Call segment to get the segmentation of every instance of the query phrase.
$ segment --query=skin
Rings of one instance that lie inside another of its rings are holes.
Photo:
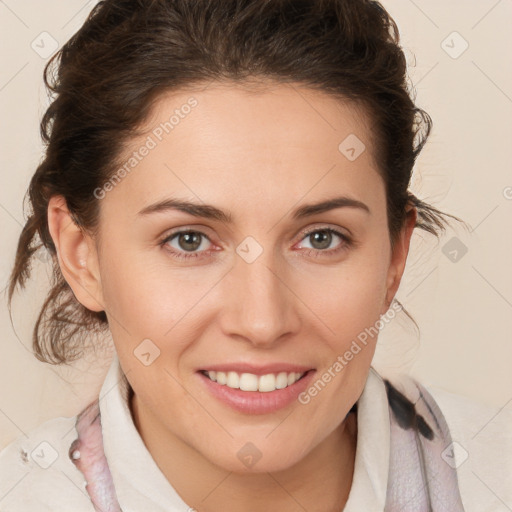
[[[297,85],[267,84],[260,88],[220,83],[201,89],[174,91],[161,96],[147,122],[145,134],[128,142],[121,163],[140,147],[153,130],[193,95],[198,104],[127,176],[100,200],[100,230],[96,239],[72,224],[64,199],[52,197],[48,211],[50,231],[57,248],[59,264],[78,301],[93,311],[105,310],[121,365],[135,393],[131,406],[135,424],[153,458],[185,502],[199,511],[341,510],[347,499],[353,476],[357,431],[355,414],[346,415],[363,391],[378,337],[374,337],[306,406],[297,402],[275,413],[251,416],[233,410],[210,395],[195,371],[215,363],[242,361],[261,363],[283,361],[314,367],[319,378],[367,327],[373,326],[388,309],[402,278],[417,213],[412,207],[393,252],[387,226],[385,186],[373,158],[373,139],[365,113],[354,105]],[[233,225],[172,210],[141,216],[138,211],[168,196],[210,204],[232,214]],[[295,221],[290,214],[297,207],[340,195],[346,195],[366,203],[371,213],[352,207],[338,208]],[[337,148],[349,134],[355,134],[367,147],[355,161],[350,161]],[[264,251],[253,263],[247,263],[235,250],[248,235],[254,238]],[[160,356],[146,367],[133,354],[143,339],[149,339],[160,349]],[[188,228],[207,235],[196,250],[178,237],[159,245],[166,236]],[[249,441],[261,452],[261,459],[250,468],[242,464],[236,453]],[[351,246],[335,235],[322,246],[311,234],[329,227],[353,237]],[[183,260],[171,255],[173,250],[181,254],[200,253],[200,257]]]

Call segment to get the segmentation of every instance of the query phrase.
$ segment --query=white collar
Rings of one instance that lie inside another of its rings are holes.
[[[154,512],[188,512],[192,509],[185,503],[162,473],[146,447],[133,422],[128,403],[128,383],[120,367],[118,359],[115,354],[100,392],[100,407],[104,450],[120,506],[123,512],[150,510]],[[389,411],[385,387],[382,379],[374,369],[370,368],[366,383],[357,405],[357,420],[358,428],[354,475],[349,497],[343,512],[372,512],[383,511],[385,504],[389,464],[390,438]]]
[[[362,393],[357,403],[357,441],[353,481],[347,502],[343,512],[382,512],[385,507],[389,469],[390,451],[390,424],[388,400],[384,382],[382,378],[373,367],[371,367]]]

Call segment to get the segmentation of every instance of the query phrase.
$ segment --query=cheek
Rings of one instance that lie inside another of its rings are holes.
[[[153,350],[156,354],[162,347],[162,339],[178,320],[179,315],[178,306],[180,293],[175,284],[163,278],[161,273],[151,270],[146,263],[126,253],[104,264],[102,268],[102,288],[109,325],[120,359],[125,353],[127,358],[126,362],[130,365],[138,346],[146,340],[151,340],[157,348]]]
[[[387,270],[385,252],[362,251],[359,255],[339,266],[335,272],[331,272],[320,279],[307,281],[310,285],[309,292],[314,304],[314,309],[324,326],[328,326],[324,340],[326,349],[318,379],[328,384],[315,384],[307,391],[312,393],[310,398],[315,408],[315,416],[319,425],[329,425],[333,429],[342,421],[350,405],[355,402],[363,389],[373,357],[378,337],[380,313],[385,295]],[[339,404],[343,396],[343,407],[333,409],[333,404]]]
[[[179,277],[170,275],[168,268],[161,264],[155,265],[149,257],[144,258],[139,255],[126,251],[121,254],[117,253],[102,264],[102,288],[106,306],[112,314],[124,318],[126,322],[138,325],[152,323],[159,318],[165,317],[175,306],[180,304],[179,297],[184,295],[188,288],[181,285]],[[172,322],[172,316],[168,318],[168,323]]]
[[[305,298],[304,301],[319,320],[325,326],[328,337],[338,349],[342,348],[367,327],[374,325],[379,318],[386,292],[387,265],[385,251],[362,250],[333,267],[320,269],[311,274],[296,281],[296,287],[300,286],[300,296]]]
[[[162,365],[176,373],[182,355],[197,338],[201,329],[210,318],[211,310],[205,297],[220,277],[213,271],[188,269],[170,269],[166,261],[152,262],[126,252],[115,259],[116,265],[105,265],[102,272],[102,283],[110,328],[119,358],[124,358],[124,368],[141,367],[136,355],[149,353],[158,355],[149,367],[156,370]]]

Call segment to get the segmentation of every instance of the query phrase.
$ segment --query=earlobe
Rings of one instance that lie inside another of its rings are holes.
[[[384,303],[384,310],[380,313],[384,315],[389,308],[394,297],[399,287],[405,268],[410,245],[410,242],[417,218],[417,211],[416,207],[410,206],[406,212],[406,219],[403,227],[394,247],[390,265],[388,271],[386,287],[386,295]]]
[[[94,242],[91,237],[80,228],[74,221],[68,209],[65,198],[61,196],[52,196],[48,205],[48,223],[49,231],[57,251],[58,262],[62,273],[78,301],[89,310],[98,312],[104,310],[97,253]]]

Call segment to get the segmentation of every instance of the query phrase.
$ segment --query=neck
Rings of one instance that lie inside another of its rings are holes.
[[[151,419],[146,410],[142,411],[140,402],[135,395],[131,401],[132,414],[137,428],[148,450],[164,475],[185,503],[199,512],[217,512],[222,509],[237,512],[266,512],[270,510],[289,512],[300,510],[314,510],[318,512],[331,512],[343,510],[352,485],[357,437],[357,424],[356,415],[353,411],[332,433],[295,465],[282,471],[245,474],[233,473],[213,464],[193,448]]]

